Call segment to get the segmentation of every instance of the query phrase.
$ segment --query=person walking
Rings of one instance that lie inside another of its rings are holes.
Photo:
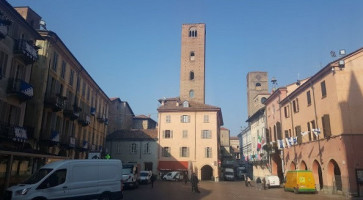
[[[199,181],[195,173],[193,173],[191,179],[192,189],[192,193],[193,191],[199,193],[200,193],[199,188],[198,190],[198,185]]]
[[[188,180],[188,176],[187,172],[185,172],[183,178],[185,184],[187,184]]]
[[[153,173],[150,178],[151,182],[151,186],[153,189],[154,180],[155,182],[156,177]]]
[[[266,190],[266,181],[265,176],[262,180],[263,188],[263,190]]]
[[[251,181],[251,180],[249,176],[247,176],[247,186],[251,186],[252,188]]]

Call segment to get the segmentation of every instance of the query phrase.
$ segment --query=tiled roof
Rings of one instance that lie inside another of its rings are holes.
[[[208,110],[220,110],[220,108],[218,107],[206,104],[199,103],[191,101],[189,101],[189,107],[183,107],[183,102],[178,98],[166,98],[168,99],[163,99],[158,101],[164,101],[164,105],[161,105],[158,109],[158,111],[183,111]]]
[[[230,137],[230,140],[239,140],[239,138],[234,136]]]
[[[114,97],[110,98],[111,102],[112,101],[119,99],[119,97]]]
[[[220,127],[220,130],[230,130],[224,127]]]
[[[151,118],[145,115],[138,115],[133,118],[149,119]]]
[[[106,140],[108,141],[111,140],[153,140],[157,139],[157,129],[134,129],[130,130],[119,130],[112,133],[108,135]]]

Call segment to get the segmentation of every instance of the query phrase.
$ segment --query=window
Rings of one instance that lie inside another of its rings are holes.
[[[183,103],[183,107],[189,107],[189,102],[188,101],[184,101]]]
[[[74,70],[71,69],[70,74],[69,85],[73,86],[74,74]]]
[[[171,121],[171,117],[172,116],[168,115],[166,117],[166,123],[170,123]]]
[[[210,147],[206,147],[205,150],[205,157],[207,158],[211,158],[212,156],[212,148]]]
[[[285,118],[289,118],[289,106],[288,105],[284,107],[284,112]]]
[[[330,119],[329,115],[328,114],[324,114],[326,115],[323,115],[322,119],[323,133],[325,138],[329,138],[331,135]]]
[[[322,98],[326,97],[327,95],[326,87],[325,82],[324,80],[322,83],[321,81],[321,88]]]
[[[52,69],[55,71],[57,71],[57,66],[58,58],[58,54],[55,52],[54,51],[53,60]]]
[[[209,115],[204,115],[204,123],[209,123]]]
[[[313,129],[317,128],[315,126],[315,120],[314,120],[312,121],[311,122],[311,128]],[[313,138],[313,140],[317,140],[317,136],[312,132]]]
[[[194,98],[194,90],[190,90],[189,92],[189,96],[190,98]]]
[[[89,101],[90,97],[90,87],[88,87],[87,94],[87,101]]]
[[[170,157],[171,153],[170,155],[171,149],[170,147],[163,147],[162,150],[162,156],[165,157]]]
[[[144,154],[151,154],[150,142],[149,144],[149,142],[145,144],[144,145]]]
[[[285,132],[285,138],[289,138],[289,134],[288,130],[283,131]]]
[[[262,88],[261,87],[261,83],[258,82],[255,84],[256,88],[254,89],[258,90],[261,90]]]
[[[193,50],[191,53],[190,51],[190,60],[193,61],[195,60],[195,54]]]
[[[307,93],[307,103],[309,107],[311,104],[311,95],[309,90]]]
[[[195,27],[191,27],[193,28],[190,28],[189,33],[189,37],[197,37],[197,29]]]
[[[311,130],[309,121],[307,124],[307,128],[309,140],[310,142],[312,140],[311,135],[311,131],[310,133]]]
[[[5,53],[1,51],[0,52],[0,79],[5,76],[6,70],[8,59],[8,55]]]
[[[64,61],[62,61],[61,72],[61,78],[64,79],[65,78],[66,68],[66,62]]]
[[[131,146],[131,150],[129,151],[133,154],[136,154],[137,152],[137,147],[136,143],[132,143]]]
[[[202,130],[202,139],[211,139],[211,131],[209,130]]]
[[[164,130],[163,136],[165,137],[163,138],[173,138],[172,131],[170,130]]]
[[[183,138],[187,138],[188,136],[188,130],[183,130],[182,135]]]
[[[180,157],[189,157],[189,148],[187,147],[181,147],[180,150]]]
[[[86,85],[85,81],[83,81],[82,93],[82,97],[85,97]]]
[[[194,80],[194,72],[192,70],[190,73],[190,77],[189,78],[190,80]]]
[[[299,111],[298,99],[296,98],[297,99],[293,100],[293,107],[294,113],[300,112]]]
[[[301,126],[296,126],[295,128],[295,132],[297,139],[297,143],[300,144],[302,143]]]
[[[40,189],[54,187],[60,185],[64,183],[66,179],[67,170],[65,169],[61,169],[56,171],[52,174],[44,181],[42,183],[39,187]]]
[[[189,123],[190,121],[190,116],[186,115],[182,115],[181,118],[181,123]]]

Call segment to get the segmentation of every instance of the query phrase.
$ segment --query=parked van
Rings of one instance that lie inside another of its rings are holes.
[[[58,161],[47,164],[42,167],[28,179],[21,184],[11,187],[6,190],[6,195],[5,200],[19,200],[48,199],[105,199],[123,199],[121,176],[122,165],[120,160],[86,159],[84,160],[68,160]]]
[[[312,172],[308,170],[297,170],[293,171],[288,171],[286,175],[286,180],[284,188],[285,191],[294,191],[295,193],[306,192],[311,192],[315,193],[317,190],[316,191],[315,181]]]
[[[164,180],[171,181],[179,181],[183,180],[184,175],[183,174],[182,172],[176,171],[171,171],[173,172],[168,172],[168,173],[164,175],[162,179]]]
[[[266,185],[269,190],[272,187],[280,187],[280,181],[278,176],[274,175],[269,175],[265,176]]]

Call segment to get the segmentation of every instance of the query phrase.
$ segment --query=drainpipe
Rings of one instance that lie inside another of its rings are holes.
[[[310,84],[312,91],[314,106],[314,112],[315,116],[316,126],[317,130],[319,128],[318,121],[316,106],[315,95],[314,87],[311,81]],[[319,134],[317,138],[318,142],[319,154],[321,165],[323,166],[322,154],[320,145],[320,141]]]

